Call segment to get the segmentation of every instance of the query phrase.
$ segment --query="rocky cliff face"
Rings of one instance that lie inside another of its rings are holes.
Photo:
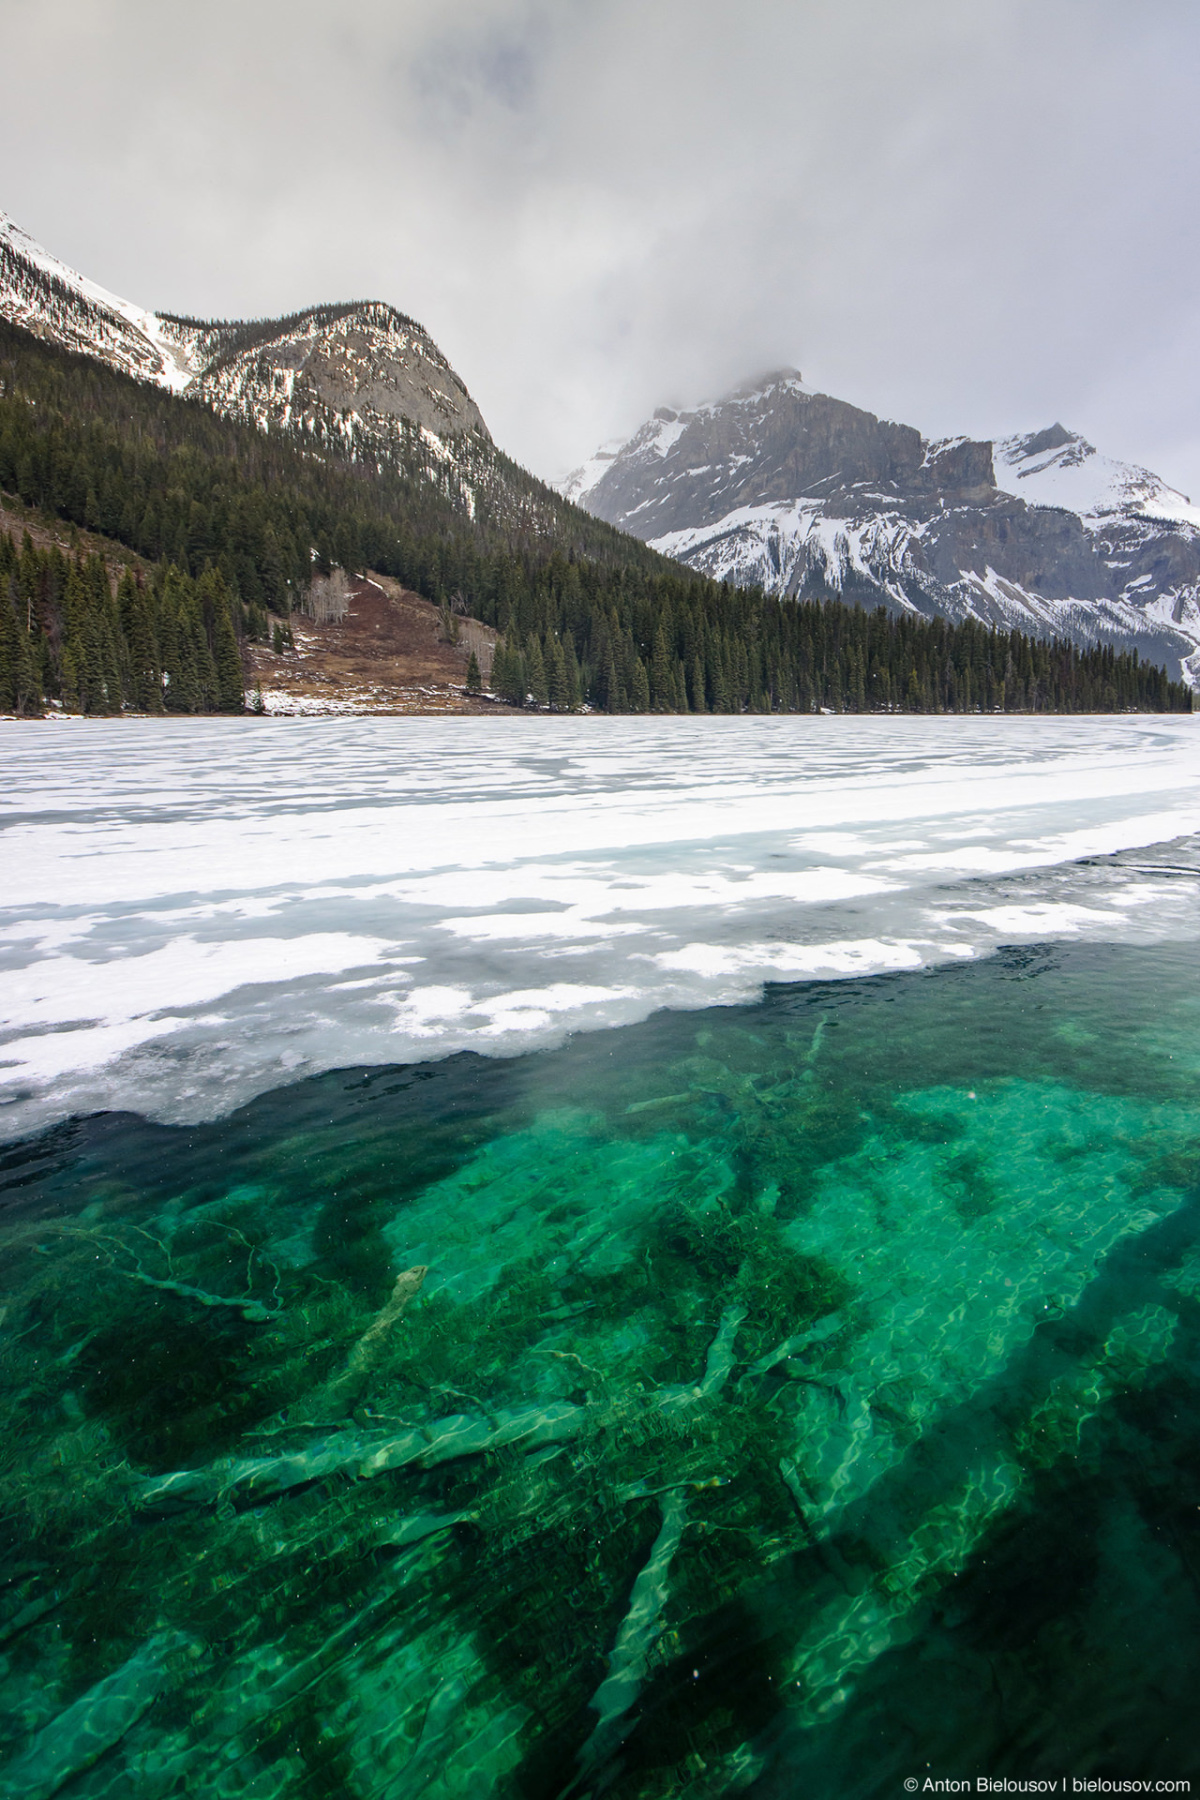
[[[0,313],[51,342],[94,357],[133,376],[199,398],[219,412],[260,425],[293,430],[365,456],[412,450],[414,434],[434,460],[470,472],[493,447],[489,432],[463,382],[421,326],[380,301],[316,307],[283,319],[247,322],[205,321],[151,313],[106,291],[53,257],[0,213]]]
[[[836,593],[848,599],[955,619],[971,616],[995,626],[1133,647],[1200,683],[1200,512],[1149,472],[1099,457],[1091,445],[1058,425],[1031,436],[992,443],[958,439],[931,444],[910,427],[889,422],[807,387],[790,369],[689,413],[662,409],[619,449],[602,452],[565,484],[566,493],[588,509],[713,577],[788,595]]]
[[[195,373],[188,389],[219,411],[262,425],[276,425],[359,446],[388,445],[406,424],[445,443],[466,436],[491,444],[484,420],[462,381],[421,326],[381,302],[315,308],[289,318],[246,325],[163,317],[161,328],[179,342]]]

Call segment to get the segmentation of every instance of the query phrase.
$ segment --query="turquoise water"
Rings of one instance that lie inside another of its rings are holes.
[[[424,1797],[895,1795],[906,1778],[1177,1777],[1200,1773],[1200,964],[1193,947],[1049,946],[912,974],[771,989],[761,1004],[657,1016],[521,1058],[340,1071],[265,1094],[219,1123],[175,1128],[116,1113],[68,1123],[2,1152],[4,1542],[0,1574],[0,1796]]]

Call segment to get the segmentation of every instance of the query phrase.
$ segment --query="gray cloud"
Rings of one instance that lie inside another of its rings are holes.
[[[1194,122],[1200,15],[1188,0],[770,0],[341,0],[212,0],[202,9],[173,0],[0,0],[9,88],[0,118],[1,204],[53,250],[120,293],[158,307],[227,316],[282,311],[311,300],[377,294],[421,319],[465,377],[500,443],[540,473],[554,475],[664,401],[693,402],[766,367],[795,362],[816,385],[933,433],[1008,431],[1063,419],[1115,454],[1141,460],[1200,495],[1198,214],[1200,138]]]

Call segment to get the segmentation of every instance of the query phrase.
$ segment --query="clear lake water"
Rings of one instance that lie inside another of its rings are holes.
[[[261,1093],[222,1119],[173,1125],[114,1111],[69,1120],[0,1149],[3,1549],[0,1559],[0,1797],[96,1800],[395,1800],[894,1796],[912,1778],[1176,1778],[1200,1773],[1200,961],[1183,943],[1027,943],[959,964],[768,988],[759,1003],[669,1011],[522,1055],[337,1069]]]

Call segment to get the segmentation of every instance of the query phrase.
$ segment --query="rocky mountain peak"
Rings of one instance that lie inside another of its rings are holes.
[[[958,437],[929,442],[917,431],[807,387],[796,370],[780,370],[692,410],[659,409],[624,445],[610,447],[577,472],[570,491],[579,504],[709,576],[786,595],[835,594],[869,605],[959,619],[969,616],[1005,629],[1130,645],[1200,682],[1200,511],[1148,470],[1100,456],[1087,440],[1060,424],[994,442]]]
[[[1019,441],[1024,455],[1031,456],[1071,446],[1076,447],[1083,444],[1083,440],[1068,430],[1060,423],[1056,422],[1049,427],[1020,439],[1011,441],[1015,443]],[[1089,452],[1092,446],[1084,446]]]
[[[198,365],[193,390],[220,411],[249,420],[351,440],[387,441],[404,422],[442,441],[466,434],[490,445],[490,434],[464,383],[421,325],[384,302],[363,301],[310,308],[281,319],[224,322],[165,317],[162,326],[180,340]]]
[[[468,461],[474,448],[491,449],[491,436],[465,385],[423,327],[383,301],[371,300],[315,306],[281,318],[244,321],[207,320],[153,313],[106,291],[51,255],[5,214],[0,214],[0,313],[49,341],[98,359],[137,378],[198,397],[218,411],[260,425],[305,432],[358,453],[390,450],[415,430],[443,460],[458,461],[455,446],[466,439]]]
[[[926,452],[919,432],[881,420],[849,404],[807,388],[796,370],[783,370],[743,386],[722,401],[706,403],[690,411],[659,410],[598,473],[588,488],[578,490],[581,505],[651,541],[680,529],[714,523],[741,506],[779,500],[832,483],[885,483],[901,470],[916,480]]]

